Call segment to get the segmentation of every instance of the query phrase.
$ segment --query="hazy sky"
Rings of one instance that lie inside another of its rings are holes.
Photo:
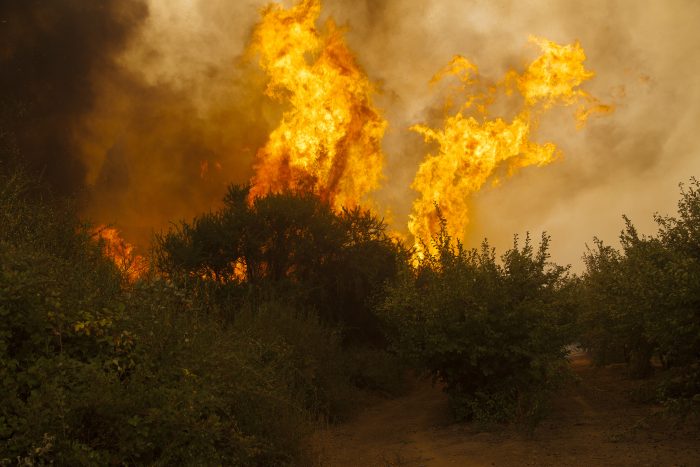
[[[401,207],[401,200],[412,197],[408,188],[415,166],[427,149],[417,136],[406,132],[406,126],[425,119],[432,102],[427,80],[455,54],[462,54],[478,65],[482,74],[499,78],[508,67],[519,67],[538,53],[526,40],[530,33],[565,44],[579,39],[587,55],[587,67],[597,73],[585,86],[592,94],[616,106],[614,114],[591,120],[584,130],[576,130],[567,112],[554,113],[543,121],[537,140],[554,142],[564,151],[564,159],[545,167],[529,167],[496,188],[486,188],[474,198],[472,229],[468,237],[472,245],[486,236],[501,249],[510,244],[513,233],[548,231],[553,237],[552,254],[557,262],[579,264],[584,245],[595,235],[614,242],[622,226],[621,214],[628,214],[642,231],[653,232],[652,214],[673,212],[678,198],[678,183],[700,173],[700,13],[700,3],[691,1],[448,1],[418,2],[398,1],[376,2],[368,1],[352,9],[343,8],[346,2],[335,2],[331,9],[340,22],[347,22],[351,28],[348,38],[371,77],[383,81],[385,92],[379,102],[386,110],[391,127],[387,140],[388,174],[392,178],[387,199]]]
[[[700,31],[700,3],[692,1],[489,1],[437,0],[429,2],[404,0],[324,1],[324,14],[348,27],[347,40],[370,77],[382,86],[376,104],[383,110],[390,126],[385,141],[386,164],[384,189],[376,195],[382,205],[391,209],[396,226],[403,227],[414,195],[409,187],[419,162],[431,148],[407,128],[414,123],[434,120],[440,105],[427,81],[457,53],[477,64],[482,74],[497,80],[509,68],[520,68],[539,52],[526,41],[530,33],[562,43],[580,41],[588,57],[586,64],[597,76],[585,86],[593,94],[616,107],[614,114],[592,120],[584,130],[576,130],[568,112],[556,112],[543,120],[537,140],[554,142],[564,151],[564,159],[546,167],[529,167],[496,188],[487,187],[474,198],[472,228],[467,237],[472,244],[486,236],[500,249],[510,244],[513,233],[549,231],[553,238],[553,259],[565,263],[578,263],[585,244],[595,235],[614,242],[621,227],[621,214],[627,213],[643,231],[652,231],[651,214],[673,212],[678,195],[678,183],[700,173]],[[210,67],[230,66],[234,57],[244,49],[247,37],[257,18],[257,8],[267,2],[185,1],[153,1],[151,26],[160,42],[159,53],[164,68],[172,67],[169,79],[197,80]]]
[[[592,94],[617,108],[612,115],[592,119],[583,130],[576,130],[568,109],[551,113],[542,122],[535,141],[554,141],[564,153],[564,158],[548,166],[526,168],[496,188],[488,186],[474,197],[468,243],[473,246],[486,236],[500,251],[510,245],[513,233],[549,231],[554,261],[579,265],[581,254],[594,235],[614,243],[622,226],[621,214],[629,215],[642,232],[653,232],[652,213],[673,213],[678,196],[678,183],[700,173],[700,3],[692,0],[623,1],[483,0],[324,0],[324,15],[347,27],[346,38],[368,75],[382,89],[375,101],[390,124],[383,144],[386,157],[384,186],[375,197],[384,209],[391,210],[394,227],[404,230],[414,193],[409,187],[420,161],[433,149],[407,128],[416,123],[439,123],[442,103],[427,81],[457,53],[478,65],[482,76],[495,80],[510,68],[520,69],[539,52],[527,39],[534,34],[563,44],[579,40],[587,55],[586,67],[597,75],[583,86]],[[240,59],[265,0],[147,0],[147,10],[134,7],[140,0],[109,2],[95,14],[109,14],[114,27],[88,29],[83,38],[112,31],[102,42],[85,39],[68,45],[79,48],[82,42],[106,45],[87,51],[102,58],[82,59],[86,65],[78,68],[89,92],[66,118],[83,167],[75,171],[85,184],[86,214],[101,222],[115,222],[131,238],[143,243],[150,233],[177,219],[215,208],[227,182],[245,182],[251,175],[252,158],[280,117],[280,108],[263,96],[264,78],[254,65]],[[0,49],[0,60],[16,60],[23,48],[40,48],[50,35],[37,33],[33,41],[10,37]],[[49,10],[57,17],[71,15],[72,2],[57,0],[51,5],[28,0],[30,8]],[[72,27],[69,22],[47,21],[48,13],[40,17],[46,30]],[[96,24],[95,18],[85,16],[85,24]],[[11,22],[13,13],[0,11]]]

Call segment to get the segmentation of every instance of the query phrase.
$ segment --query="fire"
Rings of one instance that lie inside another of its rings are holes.
[[[371,99],[375,89],[359,66],[344,41],[342,32],[331,19],[321,31],[315,27],[321,8],[320,0],[304,0],[288,10],[274,3],[263,10],[262,19],[255,29],[249,51],[259,55],[259,64],[269,77],[266,93],[271,97],[289,104],[278,127],[271,133],[265,146],[258,151],[251,190],[252,198],[272,192],[299,191],[316,193],[337,209],[358,205],[369,193],[378,187],[381,176],[382,162],[381,142],[387,124],[374,106]]]
[[[581,84],[593,77],[594,73],[584,68],[585,53],[579,44],[562,45],[533,36],[529,40],[540,47],[542,54],[529,65],[521,75],[511,70],[498,86],[488,87],[486,91],[471,92],[456,113],[445,118],[442,128],[436,129],[417,124],[410,129],[421,134],[427,142],[436,142],[440,150],[435,154],[429,154],[421,164],[411,187],[420,193],[420,197],[414,202],[408,230],[413,234],[419,255],[423,247],[421,242],[428,242],[440,229],[436,205],[447,222],[448,233],[452,239],[462,239],[469,220],[469,196],[481,189],[488,180],[498,181],[495,174],[504,168],[509,176],[521,168],[533,165],[544,166],[559,158],[562,152],[551,142],[542,144],[533,142],[530,138],[538,123],[541,114],[555,105],[577,106],[575,117],[581,127],[592,114],[611,112],[612,108],[603,104],[580,88]],[[465,58],[458,56],[432,80],[437,82],[446,76],[456,75],[462,83],[460,89],[466,91],[481,84],[478,74],[478,68]],[[510,96],[516,90],[522,97],[522,102],[513,119],[489,118],[488,109],[499,90]]]
[[[586,58],[584,51],[578,42],[563,46],[548,40],[531,36],[529,40],[540,47],[542,55],[531,63],[523,75],[519,76],[514,72],[510,72],[508,78],[514,80],[527,105],[532,106],[541,105],[545,110],[556,104],[577,105],[576,118],[579,127],[583,126],[588,118],[594,113],[608,113],[612,111],[612,107],[604,104],[579,87],[584,82],[594,77],[594,73],[585,69],[583,63]]]
[[[321,0],[301,0],[288,10],[276,3],[263,8],[261,20],[254,29],[248,53],[258,58],[259,64],[268,77],[266,95],[287,105],[278,127],[270,133],[265,145],[258,150],[251,181],[250,200],[270,193],[291,192],[315,193],[337,210],[366,203],[368,194],[379,187],[383,162],[381,144],[387,124],[371,100],[376,90],[345,43],[342,30],[330,19],[322,28],[316,26],[321,10]],[[440,227],[437,211],[447,220],[448,235],[454,239],[461,240],[470,221],[469,210],[470,195],[479,191],[487,182],[498,183],[500,174],[512,175],[523,167],[548,165],[562,155],[553,142],[540,143],[531,140],[541,116],[554,106],[573,106],[577,126],[582,127],[592,115],[611,112],[613,107],[603,104],[580,87],[595,75],[583,65],[587,57],[578,42],[564,46],[542,38],[530,37],[530,42],[539,47],[541,54],[521,72],[511,70],[495,85],[489,85],[480,77],[478,67],[462,56],[457,56],[431,80],[436,83],[447,77],[458,77],[458,85],[447,102],[446,109],[453,109],[456,98],[460,99],[456,110],[445,118],[441,127],[435,129],[421,123],[410,128],[438,146],[437,152],[426,157],[419,167],[411,187],[418,192],[408,224],[419,256]],[[106,244],[106,253],[133,279],[147,268],[144,258],[134,253],[132,246],[122,240],[115,229],[101,228],[99,234]],[[490,116],[493,104],[502,98],[516,106],[511,118]],[[208,159],[200,163],[200,178],[206,178],[210,169]],[[246,277],[246,269],[236,266],[233,276],[241,281]]]
[[[112,260],[119,269],[127,278],[130,282],[134,282],[146,272],[148,268],[148,263],[144,257],[135,253],[133,245],[122,239],[118,230],[114,228],[103,226],[95,228],[93,233],[101,244],[104,254]]]

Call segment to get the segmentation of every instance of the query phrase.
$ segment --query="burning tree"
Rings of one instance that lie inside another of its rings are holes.
[[[595,75],[584,68],[585,54],[579,43],[560,45],[544,39],[531,37],[531,41],[541,48],[542,54],[527,66],[522,74],[510,70],[498,86],[488,86],[483,92],[478,89],[483,86],[476,66],[463,57],[456,56],[448,66],[433,78],[434,83],[448,76],[457,76],[462,84],[459,89],[468,96],[456,113],[445,118],[442,128],[436,129],[423,125],[416,125],[411,129],[423,135],[427,142],[437,142],[439,150],[436,154],[429,154],[419,167],[412,186],[421,196],[414,202],[408,230],[415,236],[417,250],[421,251],[423,243],[429,245],[432,238],[441,228],[435,209],[436,204],[447,221],[450,237],[462,239],[469,221],[468,199],[470,195],[480,190],[488,180],[493,180],[498,169],[505,166],[509,175],[524,167],[546,165],[557,159],[560,152],[552,142],[541,144],[532,141],[531,135],[537,127],[540,115],[555,105],[576,105],[576,120],[581,127],[592,114],[610,112],[612,108],[602,104],[579,86]],[[509,95],[517,91],[522,97],[520,108],[511,121],[489,117],[488,111],[499,93],[504,91]]]

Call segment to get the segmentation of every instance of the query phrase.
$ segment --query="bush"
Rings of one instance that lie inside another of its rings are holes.
[[[631,375],[637,377],[649,376],[652,371],[651,359],[655,354],[666,369],[674,369],[658,391],[662,400],[682,398],[689,400],[697,396],[700,385],[697,368],[700,363],[700,320],[697,313],[700,308],[700,183],[692,178],[689,187],[681,187],[681,199],[678,204],[678,217],[654,216],[659,228],[656,235],[640,236],[631,221],[625,217],[626,225],[620,236],[621,252],[596,240],[596,249],[588,251],[584,258],[587,268],[582,278],[581,297],[584,311],[582,320],[584,331],[581,341],[597,355],[600,364],[610,362],[611,349],[626,361]]]
[[[196,278],[196,288],[174,272],[169,278],[149,276],[133,283],[102,253],[89,225],[80,224],[69,203],[49,204],[21,174],[0,178],[0,320],[0,463],[83,465],[125,464],[196,465],[290,465],[304,461],[304,439],[320,420],[339,420],[354,410],[356,398],[355,377],[358,373],[341,346],[342,333],[313,312],[300,313],[301,300],[287,298],[295,286],[276,290],[284,304],[259,300],[254,307],[240,307],[230,314],[220,313],[224,307],[235,308],[225,301],[240,283]]]
[[[573,319],[566,269],[547,262],[549,237],[543,236],[539,251],[534,251],[529,236],[521,249],[516,238],[514,247],[502,256],[502,265],[496,261],[494,250],[485,242],[480,250],[465,250],[460,243],[454,246],[446,234],[443,221],[442,233],[433,240],[435,253],[428,251],[415,268],[406,268],[395,283],[387,289],[387,297],[379,309],[391,330],[392,347],[401,355],[443,383],[449,396],[454,417],[459,420],[476,419],[481,421],[532,420],[538,416],[547,392],[557,380],[566,361],[564,347],[571,340]]]
[[[20,172],[0,175],[0,264],[0,391],[4,394],[0,406],[0,458],[34,457],[38,448],[44,457],[66,449],[74,451],[80,442],[73,429],[82,421],[71,408],[85,390],[94,395],[111,393],[104,386],[109,374],[106,364],[116,353],[114,339],[121,313],[116,301],[121,293],[121,278],[113,264],[103,257],[87,231],[77,220],[66,203],[51,205],[43,201],[40,191]]]
[[[225,329],[175,287],[161,282],[138,284],[133,290],[113,298],[108,309],[100,304],[99,316],[89,315],[100,300],[77,302],[78,291],[90,298],[89,287],[76,288],[77,277],[63,274],[46,277],[41,274],[56,271],[56,266],[42,260],[41,255],[0,250],[2,309],[2,389],[0,458],[30,457],[49,438],[51,447],[42,451],[43,460],[69,465],[127,463],[280,465],[292,463],[302,455],[302,438],[309,433],[318,418],[346,413],[351,385],[342,371],[338,337],[311,319],[264,311]]]
[[[246,304],[254,309],[266,301],[283,301],[302,309],[315,310],[324,323],[342,328],[345,342],[383,346],[384,339],[379,323],[372,310],[372,301],[380,292],[385,282],[396,275],[398,265],[406,256],[401,247],[386,234],[386,225],[369,212],[357,209],[334,213],[328,204],[313,195],[271,194],[248,202],[248,187],[231,186],[222,210],[195,218],[191,223],[185,223],[157,238],[156,256],[159,269],[166,275],[209,301],[213,308],[220,308],[232,320],[232,311]]]
[[[341,334],[339,330],[328,327],[320,322],[315,313],[298,311],[277,303],[264,303],[257,312],[242,311],[236,321],[235,332],[239,340],[244,337],[259,342],[273,343],[286,350],[285,361],[286,367],[281,373],[302,406],[316,419],[331,421],[344,419],[352,413],[356,400],[356,391],[345,363],[347,357],[341,346]]]

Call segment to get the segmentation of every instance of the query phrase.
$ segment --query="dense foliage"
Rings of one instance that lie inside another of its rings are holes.
[[[321,321],[317,313],[303,309],[297,300],[257,301],[255,308],[241,302],[234,321],[216,311],[229,306],[223,296],[192,293],[193,289],[154,273],[132,285],[104,255],[92,229],[78,221],[71,206],[47,202],[25,177],[15,172],[2,175],[0,190],[0,391],[0,463],[23,464],[58,463],[62,465],[130,464],[205,465],[282,465],[295,463],[305,456],[303,440],[319,420],[343,417],[354,408],[358,385],[390,392],[399,385],[399,370],[381,349],[342,349],[340,332]],[[375,367],[368,371],[363,364],[371,360]]]
[[[651,375],[655,363],[666,370],[658,388],[659,399],[686,411],[700,400],[700,184],[696,179],[682,191],[677,217],[657,217],[658,234],[642,237],[627,218],[620,251],[599,241],[585,255],[586,272],[579,278],[548,260],[549,237],[544,234],[538,247],[527,237],[498,258],[486,240],[480,249],[467,249],[447,236],[445,226],[422,256],[413,257],[387,234],[385,223],[360,208],[336,213],[316,197],[275,193],[249,202],[246,187],[231,187],[221,209],[184,222],[156,239],[153,270],[135,283],[106,256],[94,229],[80,221],[72,203],[52,197],[20,171],[0,167],[0,394],[0,464],[45,464],[290,465],[305,459],[304,438],[322,421],[342,419],[356,409],[360,388],[395,394],[401,390],[402,370],[399,359],[432,376],[447,391],[456,420],[537,422],[550,392],[565,373],[567,345],[579,339],[600,364],[625,360],[633,376]]]
[[[457,419],[476,419],[481,421],[534,420],[540,415],[545,396],[559,378],[565,359],[564,346],[571,341],[573,317],[566,269],[549,263],[547,250],[549,238],[544,236],[537,252],[528,237],[520,248],[516,238],[514,246],[503,255],[499,264],[493,251],[485,241],[481,249],[465,250],[459,242],[455,246],[446,235],[444,225],[442,233],[434,239],[434,253],[427,252],[415,268],[405,267],[399,280],[388,289],[381,311],[392,329],[392,342],[395,349],[441,382],[449,395],[453,412]]]
[[[626,225],[620,237],[621,252],[597,239],[594,247],[585,254],[586,269],[582,282],[583,328],[583,341],[601,364],[616,361],[626,361],[632,376],[640,377],[649,376],[653,369],[652,361],[656,359],[662,367],[669,369],[668,378],[660,387],[660,399],[669,401],[699,399],[700,390],[700,182],[693,178],[688,186],[682,188],[677,217],[655,216],[659,231],[654,235],[641,237],[629,219],[625,218]]]
[[[244,301],[252,305],[269,300],[283,300],[298,307],[316,310],[324,323],[342,326],[345,341],[382,346],[383,334],[371,307],[386,281],[393,278],[406,255],[401,246],[387,236],[385,224],[369,212],[358,208],[337,213],[333,212],[328,204],[311,195],[272,194],[248,203],[248,187],[232,186],[224,200],[224,207],[219,211],[197,217],[190,223],[185,222],[158,239],[158,267],[173,279],[206,290],[205,295],[226,296],[227,300],[217,300],[236,307]]]

